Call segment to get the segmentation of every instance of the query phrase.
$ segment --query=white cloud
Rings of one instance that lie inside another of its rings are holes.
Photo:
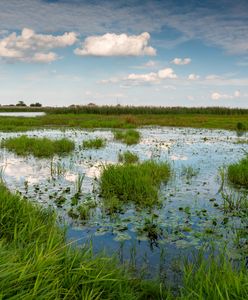
[[[193,74],[189,74],[188,79],[189,80],[196,80],[200,78],[200,76],[196,74],[192,73]]]
[[[19,36],[14,32],[1,39],[0,40],[0,57],[9,60],[32,62],[48,63],[58,59],[58,55],[55,53],[48,50],[56,48],[61,48],[73,45],[77,40],[77,35],[73,32],[65,33],[62,35],[58,36],[42,34],[36,34],[33,30],[28,28],[24,28]]]
[[[224,100],[237,98],[241,97],[241,95],[240,91],[236,90],[238,91],[235,91],[233,95],[227,94],[220,94],[222,93],[215,92],[211,94],[211,99],[214,100],[222,100],[222,99]]]
[[[148,62],[144,64],[144,66],[150,68],[151,66],[151,68],[156,66],[157,64],[157,62],[152,60],[149,60]]]
[[[175,58],[170,62],[176,65],[186,65],[191,63],[191,59],[189,58]]]
[[[80,48],[75,48],[75,54],[83,56],[87,55],[98,56],[133,56],[148,55],[152,56],[156,55],[156,51],[153,47],[149,46],[150,34],[146,32],[139,35],[134,35],[120,34],[120,35],[113,33],[107,33],[101,36],[90,36],[85,39]]]

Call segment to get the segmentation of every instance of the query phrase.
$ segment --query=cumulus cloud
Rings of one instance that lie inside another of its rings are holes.
[[[235,91],[233,95],[227,94],[223,94],[216,92],[212,93],[211,95],[211,99],[214,100],[221,100],[239,98],[241,95],[240,91],[236,90],[238,91]]]
[[[14,32],[0,39],[0,57],[9,60],[32,62],[48,63],[58,59],[58,55],[55,53],[48,50],[57,48],[61,48],[73,45],[77,41],[77,37],[76,33],[72,32],[67,32],[62,35],[57,36],[51,35],[42,34],[38,34],[33,30],[28,28],[24,28],[19,36]]]
[[[146,32],[139,35],[134,35],[120,34],[120,35],[113,33],[107,33],[101,36],[90,36],[85,39],[80,48],[76,48],[74,52],[76,55],[87,56],[85,55],[98,56],[133,56],[148,55],[152,56],[156,55],[156,51],[153,47],[149,46],[150,34]]]
[[[191,59],[189,58],[174,58],[171,62],[172,64],[179,65],[186,65],[191,63]]]
[[[196,80],[200,78],[200,76],[196,74],[192,73],[193,74],[189,74],[188,79],[189,80]]]

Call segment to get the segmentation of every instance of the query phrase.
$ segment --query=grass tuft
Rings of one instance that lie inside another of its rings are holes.
[[[125,151],[122,155],[121,152],[118,157],[118,161],[124,163],[135,163],[139,161],[139,157],[135,154],[129,151]]]
[[[138,164],[110,165],[104,168],[102,173],[100,185],[101,189],[101,194],[104,198],[109,199],[116,198],[121,201],[125,202],[132,201],[142,206],[150,206],[158,202],[158,190],[161,183],[167,181],[169,177],[170,173],[170,168],[168,163],[158,163],[154,161],[148,161]]]
[[[227,175],[228,173],[228,177],[229,181],[235,184],[240,185],[246,187],[248,187],[248,154],[247,156],[238,162],[233,164],[229,165]]]
[[[51,140],[47,138],[31,138],[24,135],[14,138],[9,138],[1,142],[1,147],[3,147],[10,151],[12,151],[21,156],[26,156],[31,154],[36,157],[52,157],[57,154],[58,155],[62,155],[71,152],[75,146],[74,142],[69,140],[65,138],[58,140]]]
[[[104,147],[106,144],[105,140],[100,138],[96,138],[96,139],[87,140],[83,141],[83,148],[88,149],[98,149]]]
[[[114,131],[114,137],[115,139],[127,144],[128,145],[138,144],[140,140],[140,134],[137,130],[131,129],[129,129],[125,131]]]

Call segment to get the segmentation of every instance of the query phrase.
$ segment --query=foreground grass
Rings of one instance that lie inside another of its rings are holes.
[[[51,157],[55,155],[62,155],[70,152],[75,148],[74,142],[69,140],[65,138],[58,140],[51,140],[47,138],[31,138],[24,135],[19,137],[13,138],[9,138],[1,142],[1,146],[9,150],[14,152],[18,155],[24,156],[32,154],[36,157]]]
[[[32,118],[16,117],[0,117],[0,131],[25,131],[34,129],[55,128],[132,128],[151,125],[160,126],[186,127],[201,128],[218,129],[237,130],[237,124],[241,122],[248,129],[248,113],[240,114],[212,114],[201,112],[203,113],[185,113],[177,114],[172,111],[165,114],[137,114],[133,115],[125,114],[118,115],[112,114],[93,114],[87,113],[75,114],[48,114],[44,116]]]
[[[229,181],[235,184],[240,185],[247,187],[248,187],[248,154],[247,156],[238,162],[230,165],[228,168],[228,177]]]
[[[131,129],[124,131],[114,131],[114,137],[115,139],[127,144],[127,145],[131,145],[138,144],[140,140],[140,134],[137,130]]]
[[[101,195],[106,199],[117,199],[121,202],[126,202],[131,201],[139,205],[144,206],[150,206],[156,204],[158,201],[158,190],[161,183],[167,181],[169,177],[170,173],[170,166],[166,163],[157,163],[153,161],[148,161],[138,164],[110,165],[104,168],[103,172],[102,172],[100,185],[101,191]]]
[[[105,146],[106,144],[105,140],[100,138],[96,138],[96,139],[87,140],[83,141],[83,148],[88,149],[99,149]]]
[[[108,299],[129,300],[195,299],[214,300],[235,299],[244,300],[248,298],[248,275],[246,266],[235,269],[225,256],[211,257],[198,256],[195,260],[187,262],[184,266],[183,274],[184,274],[183,286],[173,295],[154,282],[149,282],[131,278],[129,273],[115,263],[113,259],[101,256],[93,256],[90,249],[78,248],[65,244],[65,232],[56,225],[56,219],[54,214],[12,194],[0,182],[0,299],[82,299],[86,300]]]
[[[100,256],[94,258],[90,250],[75,248],[65,244],[65,236],[63,231],[56,225],[55,216],[51,213],[36,206],[16,195],[12,194],[0,183],[0,295],[0,299],[162,299],[165,294],[155,283],[147,283],[132,279],[123,269],[117,266],[113,259]],[[154,295],[150,298],[149,295]]]

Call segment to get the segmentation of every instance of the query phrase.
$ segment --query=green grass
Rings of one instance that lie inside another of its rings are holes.
[[[207,258],[202,255],[198,255],[194,260],[185,264],[184,269],[184,285],[179,299],[190,300],[231,300],[235,299],[243,300],[248,299],[248,274],[247,269],[244,264],[235,269],[232,264],[225,255],[220,254],[218,257],[211,256]]]
[[[227,172],[228,177],[229,181],[235,184],[240,185],[246,187],[248,187],[248,156],[246,156],[246,157],[239,161],[239,162],[229,165]]]
[[[53,109],[48,115],[33,118],[15,117],[0,117],[0,131],[23,131],[48,128],[129,128],[134,128],[144,126],[161,126],[184,127],[219,129],[237,130],[237,125],[239,121],[248,129],[248,111],[240,113],[233,111],[222,112],[220,109],[219,113],[213,114],[205,110],[185,111],[178,113],[174,110],[168,110],[167,113],[156,113],[152,110],[149,112],[142,114],[119,114],[104,112],[92,113],[92,110],[87,113],[69,113],[71,110],[66,110],[64,114],[60,109],[56,115]]]
[[[10,138],[6,139],[1,142],[1,147],[3,147],[10,151],[14,152],[18,155],[22,156],[26,156],[31,154],[37,157],[52,157],[57,154],[58,155],[62,155],[71,152],[74,148],[74,142],[69,140],[65,138],[58,140],[51,140],[47,138],[31,138],[24,135],[14,138]]]
[[[140,134],[137,130],[131,129],[124,131],[114,131],[114,137],[115,139],[127,144],[128,145],[138,144],[140,140]]]
[[[96,139],[87,140],[83,141],[83,148],[88,149],[98,149],[104,147],[106,144],[105,140],[100,138],[96,138]]]
[[[12,194],[0,183],[0,287],[0,299],[86,299],[90,300],[103,299],[150,299],[149,295],[154,293],[154,299],[162,299],[164,291],[156,284],[143,282],[137,279],[132,279],[130,276],[123,268],[119,267],[113,259],[102,256],[93,256],[91,249],[82,248],[78,248],[65,244],[65,233],[56,224],[56,219],[54,214],[20,198],[20,196]]]
[[[116,198],[122,202],[126,202],[131,201],[141,206],[150,206],[156,204],[158,201],[158,191],[161,183],[167,181],[169,177],[170,173],[170,166],[166,163],[157,163],[153,161],[147,161],[139,164],[109,165],[105,167],[102,173],[100,182],[101,194],[105,199],[109,199]]]
[[[56,217],[53,213],[38,206],[9,192],[1,182],[0,185],[0,299],[79,299],[90,300],[107,299],[134,300],[181,299],[218,300],[231,299],[244,300],[248,298],[248,274],[244,265],[234,268],[231,262],[223,255],[218,255],[217,258],[200,255],[184,264],[183,274],[184,278],[180,289],[176,289],[176,295],[172,295],[170,291],[165,290],[162,286],[153,281],[143,281],[133,277],[124,269],[116,264],[114,259],[102,255],[94,256],[91,249],[75,247],[65,243],[65,232],[56,223]]]
[[[118,161],[124,163],[135,163],[139,161],[139,159],[138,155],[135,154],[129,151],[125,151],[124,153],[120,153],[118,157]]]

